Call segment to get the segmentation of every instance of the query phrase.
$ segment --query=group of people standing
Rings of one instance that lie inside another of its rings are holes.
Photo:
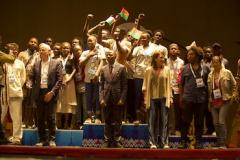
[[[216,131],[217,139],[216,147],[226,147],[226,139],[227,133],[226,120],[229,107],[233,101],[239,101],[239,86],[228,67],[228,61],[223,57],[222,46],[216,43],[209,47],[202,48],[195,45],[188,47],[186,61],[182,60],[180,49],[177,43],[170,44],[168,49],[160,44],[163,38],[163,32],[159,30],[152,35],[146,31],[142,33],[140,39],[136,39],[119,28],[115,28],[112,34],[102,22],[88,31],[86,41],[87,47],[80,38],[74,38],[71,42],[53,43],[53,39],[49,37],[39,45],[37,38],[33,37],[29,40],[27,50],[19,52],[19,46],[15,43],[8,43],[5,48],[7,54],[1,53],[5,60],[1,59],[2,75],[3,75],[1,87],[1,122],[4,123],[8,109],[13,122],[13,134],[8,140],[14,144],[21,144],[22,134],[22,126],[29,127],[37,127],[40,140],[37,146],[56,146],[55,139],[56,128],[61,129],[79,129],[85,123],[105,123],[105,129],[104,133],[105,139],[104,147],[122,147],[121,140],[121,127],[122,123],[130,122],[135,124],[148,123],[150,140],[150,148],[169,148],[168,141],[168,135],[177,132],[181,132],[181,140],[179,148],[187,148],[189,144],[188,133],[194,116],[195,136],[196,140],[195,148],[202,148],[202,137],[204,129],[204,118],[207,114],[210,119],[206,120],[212,127],[209,132]],[[93,34],[98,29],[99,35]]]

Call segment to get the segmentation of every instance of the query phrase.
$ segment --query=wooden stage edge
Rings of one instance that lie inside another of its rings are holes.
[[[96,148],[74,147],[46,147],[24,146],[2,145],[0,147],[0,154],[6,154],[37,155],[56,156],[79,157],[85,157],[108,158],[145,158],[143,159],[150,158],[152,159],[157,158],[207,158],[205,159],[214,158],[240,158],[240,149],[236,148],[224,149],[147,149],[125,148]]]

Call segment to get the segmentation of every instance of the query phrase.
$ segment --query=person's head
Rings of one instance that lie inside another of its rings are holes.
[[[102,29],[101,35],[102,33],[102,39],[108,39],[110,35],[110,34],[109,30],[105,29]]]
[[[213,53],[212,55],[212,48],[210,46],[206,46],[204,47],[203,48],[203,59],[207,61],[211,61]]]
[[[82,45],[77,44],[79,45],[75,45],[72,50],[74,57],[79,57],[81,54],[83,50],[81,46]]]
[[[152,40],[153,38],[153,43],[160,44],[161,40],[162,41],[164,37],[164,32],[163,31],[159,29],[159,30],[154,31],[153,37]]]
[[[53,46],[53,42],[54,44],[53,39],[54,38],[48,37],[44,40],[44,43],[48,44],[52,49]]]
[[[37,50],[38,48],[38,39],[34,37],[33,37],[29,39],[28,43],[27,47],[28,45],[28,49],[32,51],[32,52]]]
[[[114,32],[113,35],[113,36],[116,40],[117,38],[121,40],[125,37],[126,32],[125,31],[120,29],[120,28],[117,27]]]
[[[61,54],[61,43],[56,43],[53,45],[53,49],[54,57],[59,57]]]
[[[174,59],[178,57],[180,54],[180,50],[178,44],[174,43],[173,43],[169,45],[169,56],[170,58],[174,58]]]
[[[215,43],[212,45],[212,49],[213,55],[222,56],[223,52],[222,54],[222,47],[219,43]]]
[[[150,34],[146,32],[142,33],[142,34],[140,38],[140,41],[141,45],[146,46],[149,44],[150,38]]]
[[[221,58],[222,57],[214,55],[212,58],[212,66],[214,69],[215,70],[220,69],[222,67],[222,63]]]
[[[203,57],[203,52],[201,48],[199,47],[193,46],[188,50],[187,57],[188,62],[193,64],[194,63],[200,63]]]
[[[61,46],[61,50],[62,54],[63,57],[67,57],[71,52],[71,46],[69,42],[63,42]]]
[[[106,58],[109,64],[113,64],[115,62],[116,56],[116,52],[115,52],[111,50],[107,50],[106,53]]]
[[[93,50],[95,47],[97,42],[97,38],[96,37],[91,35],[91,36],[88,37],[87,42],[87,43],[89,50]]]
[[[163,52],[161,51],[157,51],[153,54],[152,59],[152,60],[151,64],[154,69],[161,67],[163,67],[165,63],[165,56]]]
[[[46,62],[46,60],[47,62],[50,55],[51,51],[51,50],[50,46],[48,44],[42,43],[39,45],[39,52],[41,60]]]
[[[18,56],[19,50],[19,45],[16,43],[9,43],[5,45],[5,48],[8,54],[10,54],[16,57]]]

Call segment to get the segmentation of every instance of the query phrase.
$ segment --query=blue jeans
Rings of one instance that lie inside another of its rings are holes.
[[[150,143],[151,143],[155,145],[158,144],[161,146],[159,147],[163,147],[164,144],[168,144],[168,114],[169,108],[166,107],[165,104],[166,99],[165,98],[162,98],[158,99],[152,99],[149,113],[149,125]],[[159,142],[158,139],[158,135],[159,137]]]
[[[96,113],[99,117],[100,113],[100,109],[99,111],[100,106],[99,101],[99,83],[85,83],[86,95],[86,100],[88,116],[92,115],[90,114],[96,115]],[[90,116],[89,118],[91,118]]]
[[[216,132],[218,143],[222,144],[221,145],[225,143],[227,135],[227,131],[226,120],[229,108],[230,108],[231,103],[227,102],[224,105],[219,108],[217,108],[213,106],[211,107],[211,111]]]

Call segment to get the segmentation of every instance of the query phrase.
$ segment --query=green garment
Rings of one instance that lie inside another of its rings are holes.
[[[4,80],[3,76],[4,76],[3,68],[3,64],[6,63],[13,63],[15,59],[14,56],[6,54],[0,51],[0,86],[3,86],[4,84]]]

